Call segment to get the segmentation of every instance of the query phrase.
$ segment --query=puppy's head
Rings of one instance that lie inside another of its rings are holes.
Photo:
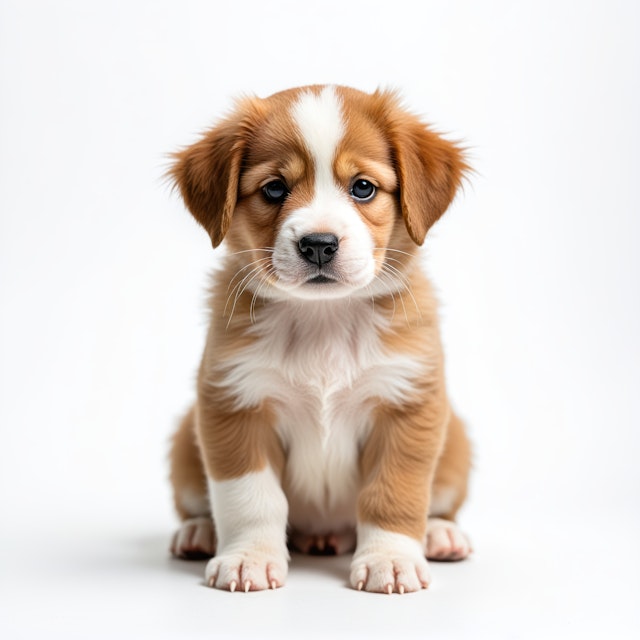
[[[249,98],[239,102],[234,112],[193,145],[176,154],[171,173],[191,213],[208,232],[215,248],[225,238],[230,249],[244,264],[255,263],[254,289],[259,286],[264,295],[286,295],[301,298],[334,298],[361,293],[366,296],[399,286],[407,259],[422,244],[429,228],[445,211],[457,191],[466,166],[459,148],[435,134],[414,116],[401,109],[393,92],[366,94],[346,87],[313,86],[281,92],[265,99]]]

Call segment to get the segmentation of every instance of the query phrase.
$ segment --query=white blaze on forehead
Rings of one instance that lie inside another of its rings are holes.
[[[316,186],[329,184],[333,182],[332,166],[338,145],[344,133],[344,123],[341,102],[333,87],[327,85],[318,95],[310,91],[303,94],[293,106],[292,113],[294,121],[314,162]]]
[[[290,212],[277,234],[272,261],[280,283],[297,289],[297,297],[326,297],[321,289],[305,289],[300,286],[317,273],[303,258],[299,249],[300,238],[313,233],[332,233],[339,239],[340,247],[330,265],[323,267],[329,275],[344,285],[339,290],[331,284],[328,290],[329,297],[340,297],[349,293],[352,289],[366,286],[374,276],[373,238],[349,195],[347,185],[341,185],[334,175],[333,166],[339,145],[343,138],[346,128],[341,99],[334,87],[326,86],[318,93],[311,90],[304,91],[292,106],[290,113],[294,126],[301,138],[312,163],[313,177],[313,195]]]

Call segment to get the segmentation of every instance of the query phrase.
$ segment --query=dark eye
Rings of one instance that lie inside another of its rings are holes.
[[[376,188],[370,181],[363,179],[357,179],[354,183],[351,189],[351,195],[357,200],[363,201],[367,201],[371,200],[374,196],[376,192]]]
[[[263,194],[268,203],[275,204],[281,204],[289,193],[286,186],[282,180],[273,180],[265,185],[262,189]]]

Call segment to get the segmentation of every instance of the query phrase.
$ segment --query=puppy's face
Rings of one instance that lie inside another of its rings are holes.
[[[209,232],[215,247],[225,236],[230,250],[239,258],[249,288],[271,297],[334,298],[358,294],[370,296],[401,287],[403,266],[432,225],[444,211],[454,195],[465,167],[459,149],[430,131],[414,117],[402,110],[391,93],[366,94],[344,87],[318,86],[284,91],[264,100],[248,99],[238,104],[236,112],[193,146],[178,154],[172,172],[193,215]]]
[[[239,198],[229,235],[233,248],[253,248],[256,259],[265,258],[263,271],[273,286],[299,298],[340,297],[368,287],[383,268],[384,255],[397,221],[401,219],[397,202],[397,180],[393,166],[389,145],[381,131],[358,108],[348,111],[345,99],[330,86],[318,91],[304,91],[287,95],[283,105],[273,111],[256,133],[246,150],[245,167],[240,178]]]

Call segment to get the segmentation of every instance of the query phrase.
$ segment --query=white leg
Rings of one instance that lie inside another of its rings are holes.
[[[288,505],[284,494],[277,478],[270,466],[259,472],[253,472],[236,479],[221,481],[209,480],[209,492],[218,541],[218,554],[207,563],[205,575],[208,584],[213,587],[234,591],[238,588],[245,591],[275,588],[284,585],[289,557],[286,544],[286,532]]]
[[[424,546],[417,540],[405,535],[385,530],[370,524],[358,525],[357,536],[357,546],[351,567],[351,584],[356,589],[390,594],[394,592],[401,593],[417,591],[428,586],[430,579],[427,563],[424,553]]]

